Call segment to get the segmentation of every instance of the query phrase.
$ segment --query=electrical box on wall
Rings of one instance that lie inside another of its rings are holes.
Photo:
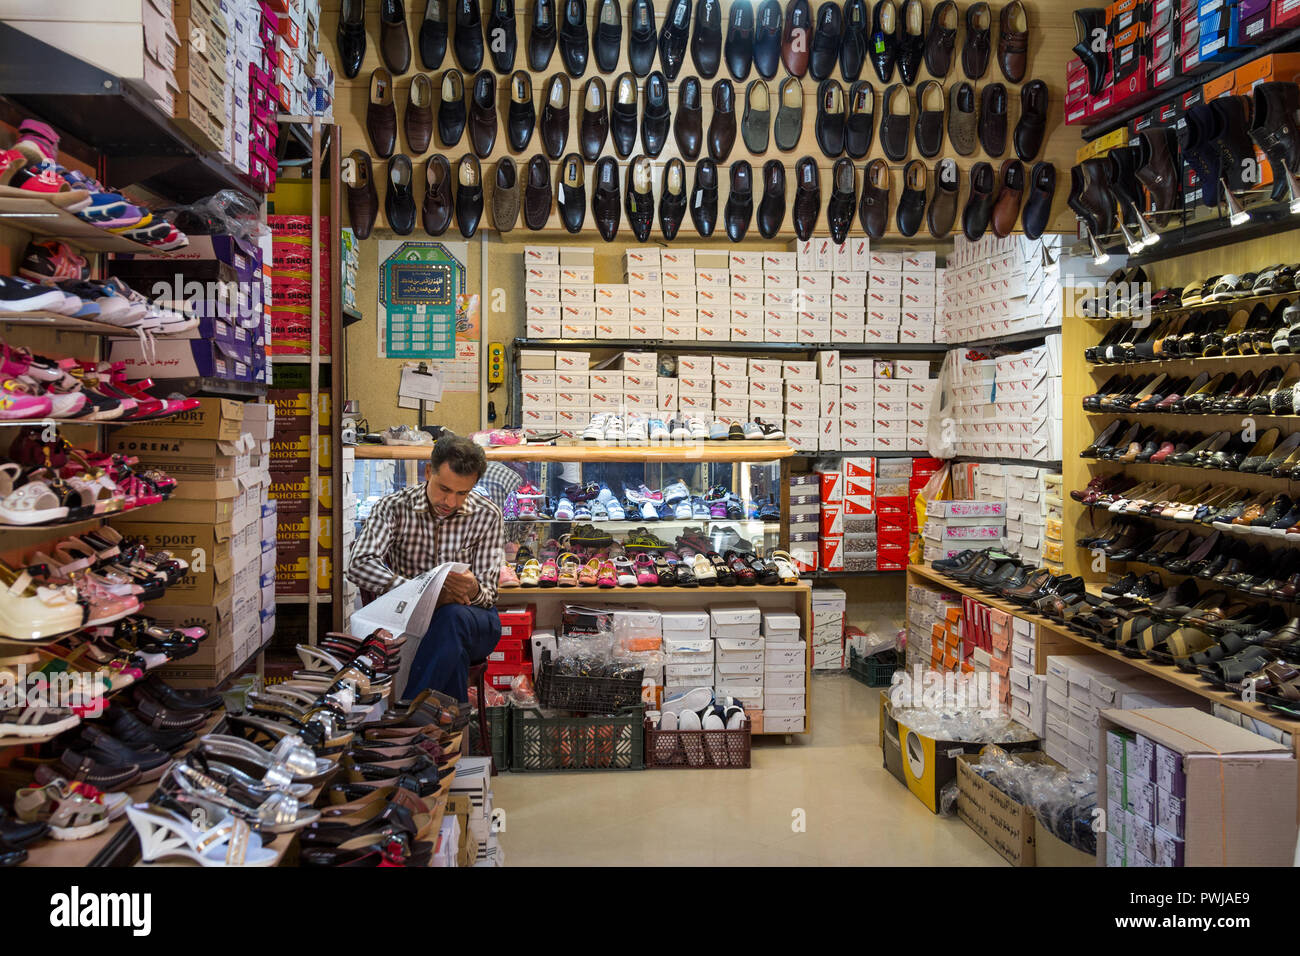
[[[502,384],[504,380],[504,348],[502,344],[494,342],[488,345],[488,383],[493,385]]]

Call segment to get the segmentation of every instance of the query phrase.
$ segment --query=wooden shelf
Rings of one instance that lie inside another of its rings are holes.
[[[45,311],[32,312],[0,312],[0,325],[74,332],[89,335],[121,337],[133,337],[131,330],[91,319],[77,318],[63,314]]]
[[[501,588],[498,592],[498,600],[503,602],[507,598],[517,595],[531,600],[537,597],[600,596],[607,599],[612,598],[635,600],[645,600],[656,595],[713,595],[724,594],[730,597],[765,594],[795,594],[811,590],[811,584],[802,580],[798,585],[702,586],[692,588],[676,587],[642,586],[622,588],[601,588],[596,586],[552,587],[547,588],[535,587]]]
[[[664,518],[656,520],[628,520],[620,521],[583,519],[579,520],[567,519],[504,519],[507,525],[518,526],[562,524],[567,525],[576,523],[589,524],[599,530],[605,530],[613,534],[645,528],[653,533],[656,527],[683,527],[696,525],[747,526],[745,530],[757,533],[761,533],[769,528],[780,524],[779,518],[766,520],[745,518],[739,519],[701,517],[688,519]]]
[[[44,199],[30,198],[0,197],[0,222],[37,234],[61,239],[80,249],[101,252],[125,252],[159,254],[158,249],[113,233],[85,222],[73,214]]]
[[[513,345],[518,348],[579,349],[640,350],[647,351],[670,350],[677,352],[733,352],[760,353],[764,352],[805,353],[826,350],[835,350],[845,354],[912,354],[945,353],[954,346],[947,343],[820,343],[738,342],[734,341],[718,342],[614,339],[536,339],[516,338]]]
[[[1234,525],[1224,528],[1213,525],[1205,525],[1197,522],[1159,516],[1120,512],[1114,514],[1114,519],[1126,519],[1162,523],[1175,527],[1202,530],[1208,535],[1216,530],[1246,541],[1264,545],[1288,544],[1293,545],[1300,543],[1294,535],[1261,534],[1250,531],[1243,526]],[[1108,505],[1081,505],[1086,509],[1092,511],[1105,511]],[[1254,489],[1242,489],[1249,492]]]
[[[1294,290],[1289,291],[1239,297],[1207,304],[1203,303],[1165,307],[1151,310],[1149,314],[1150,319],[1154,322],[1171,316],[1210,309],[1248,307],[1258,303],[1264,303],[1284,298],[1293,298],[1296,294]],[[1108,322],[1131,321],[1148,316],[1140,315],[1094,316],[1079,316],[1087,321],[1100,323]],[[1180,252],[1175,255],[1184,254]]]
[[[1286,421],[1300,420],[1300,415],[1276,415],[1260,413],[1188,413],[1166,412],[1138,412],[1130,409],[1111,411],[1083,411],[1086,416],[1097,418],[1107,416],[1116,416],[1133,417],[1137,419],[1177,419],[1185,422],[1189,421],[1203,422],[1207,419],[1225,419],[1239,421],[1246,415],[1253,418],[1278,419]],[[1219,430],[1217,425],[1214,430]]]
[[[1229,692],[1217,690],[1198,676],[1183,672],[1171,665],[1163,665],[1139,658],[1131,658],[1118,651],[1109,650],[1050,619],[1027,611],[1020,606],[992,596],[981,590],[962,585],[927,566],[914,564],[909,566],[909,573],[928,580],[945,588],[970,597],[1020,618],[1031,621],[1056,636],[1072,642],[1092,652],[1122,661],[1140,672],[1157,677],[1172,685],[1208,700],[1220,703],[1266,724],[1293,734],[1300,732],[1300,722],[1283,718],[1262,704],[1245,704],[1239,696]]]
[[[1218,365],[1242,363],[1253,361],[1269,360],[1271,364],[1285,365],[1297,358],[1292,354],[1280,355],[1272,352],[1255,355],[1240,355],[1209,357],[1190,357],[1155,359],[1120,363],[1090,363],[1086,366],[1091,374],[1096,375],[1110,369],[1121,370],[1137,367],[1167,365],[1186,363],[1194,365],[1201,363],[1214,363]]]
[[[1048,336],[1062,334],[1062,325],[1056,325],[1037,329],[1023,330],[993,337],[965,342],[960,341],[943,343],[944,348],[952,350],[965,349],[980,349],[1035,341],[1044,339]]]
[[[619,445],[593,442],[564,442],[553,445],[527,444],[484,448],[488,461],[565,462],[579,460],[585,463],[606,462],[642,463],[699,462],[724,462],[763,463],[777,461],[794,456],[793,449],[783,441],[660,442],[641,445]],[[404,446],[361,444],[354,447],[357,460],[428,460],[433,445]]]

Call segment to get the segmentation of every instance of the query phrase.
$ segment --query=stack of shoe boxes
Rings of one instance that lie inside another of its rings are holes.
[[[764,612],[762,616],[762,637],[758,642],[764,652],[759,656],[758,675],[764,682],[763,706],[760,714],[763,731],[771,733],[802,732],[806,721],[806,686],[804,682],[807,646],[802,639],[802,625],[797,613]],[[791,671],[775,670],[798,664],[797,679],[787,676]]]
[[[1046,738],[1047,686],[1046,675],[1035,673],[1036,661],[1037,623],[1016,616],[1012,621],[1011,654],[1011,665],[1007,675],[1010,685],[1011,717],[1041,738]]]
[[[501,620],[501,637],[493,651],[488,656],[485,680],[488,685],[502,692],[509,692],[515,677],[522,675],[532,678],[534,671],[532,652],[536,606],[531,604],[520,607],[501,608],[498,612]],[[556,653],[552,647],[552,657]]]
[[[150,550],[168,549],[190,564],[190,572],[150,606],[150,615],[166,625],[204,627],[209,634],[196,654],[168,666],[167,674],[185,682],[185,686],[215,686],[241,665],[261,643],[262,503],[266,493],[265,472],[252,467],[253,450],[260,451],[267,424],[263,415],[245,429],[245,404],[227,399],[205,398],[198,409],[171,418],[119,428],[110,437],[110,451],[136,456],[146,465],[163,468],[179,482],[170,499],[149,509],[148,519],[114,523],[124,536],[141,538]]]
[[[686,611],[672,610],[661,612],[662,646],[664,664],[663,697],[668,698],[700,686],[710,686],[715,672],[715,644],[711,629],[711,619],[709,611]]]
[[[271,448],[276,426],[276,410],[274,405],[266,402],[244,404],[244,433],[251,438],[250,467],[257,484],[259,562],[257,587],[260,595],[258,605],[261,624],[261,643],[265,644],[273,635],[276,621],[275,574],[277,557],[278,521],[276,502],[269,497],[272,475],[270,470]]]
[[[713,419],[729,424],[743,424],[749,420],[750,408],[750,379],[748,373],[748,361],[744,356],[728,355],[715,355],[713,359]]]
[[[852,457],[841,459],[842,491],[844,538],[844,571],[873,571],[878,569],[879,551],[878,526],[875,505],[877,459]],[[822,474],[823,488],[828,484],[828,475]]]
[[[845,666],[843,645],[844,619],[846,604],[846,593],[840,588],[814,588],[812,594],[813,623],[812,632],[812,670],[840,670]]]
[[[596,337],[596,307],[594,250],[590,248],[577,248],[565,247],[559,251],[558,279],[559,283],[560,337],[574,339],[592,339]]]
[[[841,484],[825,482],[823,478],[823,489],[820,502],[819,548],[818,565],[821,570],[831,572],[845,570],[844,512],[845,508]]]
[[[989,699],[1002,711],[1008,711],[1010,703],[1010,683],[1008,676],[1011,663],[1012,614],[985,604],[967,596],[963,599],[962,658],[962,670],[987,674],[990,686]]]
[[[747,711],[764,712],[764,659],[765,641],[763,625],[764,616],[756,605],[711,605],[709,609],[710,629],[715,645],[714,687],[716,697],[735,697]],[[796,615],[794,624],[797,630],[798,623]]]
[[[525,430],[534,434],[553,433],[557,427],[556,354],[555,350],[520,350],[518,373],[521,381],[522,408],[519,413],[519,421]],[[588,357],[586,353],[581,353],[583,360]],[[554,307],[558,315],[558,304]]]
[[[310,216],[276,215],[267,218],[272,235],[272,259],[265,269],[271,292],[270,314],[272,334],[269,350],[272,355],[311,355],[312,274],[312,222]],[[331,355],[331,321],[332,307],[330,273],[330,230],[328,217],[321,217],[319,231],[319,355]]]
[[[233,28],[217,0],[175,0],[176,31],[182,40],[176,61],[176,84],[179,91],[175,98],[174,116],[180,128],[216,153],[222,151],[229,136],[227,127],[232,106],[226,60],[226,55]]]
[[[224,235],[200,236],[191,236],[181,265],[168,253],[115,253],[110,261],[109,272],[151,299],[161,299],[165,305],[182,305],[200,319],[200,325],[191,331],[168,336],[147,345],[135,338],[109,340],[109,360],[124,363],[130,378],[176,379],[181,378],[214,378],[247,382],[266,382],[268,378],[264,301],[263,255],[257,246],[238,238]],[[173,291],[160,297],[156,287],[161,284],[173,287]]]
[[[936,340],[955,343],[985,340],[1015,333],[1062,326],[1063,302],[1059,260],[1065,241],[1062,235],[1046,235],[1035,241],[1016,234],[1002,240],[990,233],[973,243],[958,235],[937,295]]]
[[[1204,700],[1191,693],[1174,687],[1154,676],[1135,676],[1131,667],[1122,661],[1091,656],[1049,656],[1046,661],[1046,719],[1045,752],[1072,771],[1096,773],[1100,757],[1099,712],[1109,708],[1126,710],[1165,707],[1193,707],[1204,710]]]
[[[784,428],[787,442],[797,451],[816,451],[820,449],[821,417],[821,385],[817,377],[817,363],[805,361],[784,361],[782,365],[782,392],[784,403]]]
[[[1046,473],[1042,476],[1044,492],[1042,499],[1044,520],[1043,565],[1057,574],[1063,573],[1064,549],[1064,508],[1062,490],[1063,475]]]
[[[960,463],[953,467],[953,487],[955,496],[1002,504],[1007,519],[1003,545],[1035,566],[1046,563],[1059,565],[1062,557],[1063,513],[1058,474],[1030,466],[983,463]],[[1054,542],[1048,535],[1049,530],[1057,536]]]
[[[553,246],[529,246],[524,249],[523,258],[525,298],[525,336],[530,339],[557,339],[561,337],[561,314],[559,264],[560,248]]]
[[[949,558],[966,551],[1001,546],[1005,532],[1006,506],[1002,501],[987,501],[942,500],[929,503],[922,535],[924,542],[924,560],[928,563]]]
[[[690,305],[694,299],[694,279],[692,273],[679,269],[673,272],[674,285],[671,292],[666,291],[660,250],[653,247],[629,249],[624,255],[624,280],[628,288],[629,312],[628,338],[651,340],[663,338],[664,312],[665,301],[680,308]]]
[[[300,595],[308,592],[309,540],[314,537],[318,542],[317,577],[319,592],[330,593],[332,578],[332,561],[329,552],[338,529],[333,528],[331,508],[334,492],[333,444],[330,426],[331,395],[327,388],[319,392],[317,433],[319,488],[317,525],[311,528],[309,505],[311,496],[309,446],[312,424],[310,383],[304,366],[287,366],[277,370],[277,387],[270,390],[267,397],[276,409],[276,433],[270,451],[271,497],[278,502],[276,593]],[[343,477],[351,478],[349,469]]]
[[[961,599],[957,593],[914,584],[909,586],[907,599],[908,617],[907,637],[908,667],[927,665],[935,669],[942,669],[949,616],[951,610],[959,617],[961,608]]]
[[[828,488],[825,476],[814,474],[803,474],[790,476],[789,504],[789,550],[795,561],[797,571],[801,574],[811,573],[819,568],[821,512],[822,501],[837,501],[843,494],[833,481]]]
[[[958,598],[955,605],[949,604],[940,606],[942,614],[936,618],[931,627],[929,643],[917,645],[930,648],[929,668],[934,670],[957,672],[971,669],[971,665],[965,654],[963,640],[965,625],[964,615],[966,606],[964,598]]]
[[[710,355],[680,354],[676,360],[676,387],[679,412],[682,418],[696,417],[706,422],[713,420],[714,384],[714,357]]]
[[[971,359],[964,354],[959,354],[954,373],[954,399],[951,423],[958,455],[988,458],[1013,458],[1034,461],[1060,461],[1063,446],[1060,362],[1060,336],[1050,336],[1044,346],[994,359]]]

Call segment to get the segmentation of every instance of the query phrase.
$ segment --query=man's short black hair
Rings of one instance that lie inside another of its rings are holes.
[[[438,472],[444,463],[450,464],[452,470],[456,475],[481,478],[486,468],[486,458],[482,448],[464,436],[447,435],[435,441],[431,455],[431,468],[434,473]]]

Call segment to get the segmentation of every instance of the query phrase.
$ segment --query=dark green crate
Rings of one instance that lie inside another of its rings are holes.
[[[889,651],[869,657],[861,657],[855,648],[849,647],[850,657],[849,674],[862,683],[870,687],[885,687],[891,685],[894,672],[902,667],[895,651]]]
[[[508,769],[510,756],[508,743],[510,721],[509,706],[488,706],[486,714],[489,734],[489,745],[485,746],[480,740],[477,714],[471,719],[468,729],[470,736],[470,752],[476,756],[491,756],[496,770],[500,772]]]
[[[510,707],[510,768],[512,772],[623,770],[644,770],[643,707],[636,706],[620,710],[616,715],[575,717],[571,716],[547,716],[535,708]]]

